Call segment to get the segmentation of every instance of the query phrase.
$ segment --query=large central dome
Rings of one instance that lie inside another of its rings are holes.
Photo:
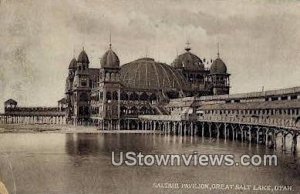
[[[162,89],[166,90],[177,89],[187,89],[187,84],[183,76],[172,67],[166,64],[154,61],[154,59],[150,58],[142,58],[121,66],[120,77],[121,81],[123,85],[129,88],[135,88],[152,90]]]

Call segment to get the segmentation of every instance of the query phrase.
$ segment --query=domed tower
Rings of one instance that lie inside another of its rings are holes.
[[[217,58],[213,61],[213,62],[210,68],[210,75],[211,87],[213,95],[220,95],[229,94],[230,83],[229,76],[230,78],[230,74],[227,73],[227,69],[226,65],[220,57],[218,52]]]
[[[99,80],[100,84],[99,85],[100,95],[99,99],[100,103],[100,118],[102,118],[102,127],[110,129],[119,129],[120,107],[120,92],[121,88],[120,79],[120,63],[119,58],[115,52],[112,49],[111,42],[109,48],[104,54],[101,59],[100,64],[101,65],[100,70]]]
[[[71,119],[73,114],[74,102],[72,97],[73,95],[73,84],[76,70],[77,62],[75,58],[73,58],[70,63],[68,69],[69,69],[68,76],[66,80],[65,91],[67,103],[67,107],[66,112],[67,123],[69,123],[73,120]]]
[[[190,42],[187,42],[187,46],[185,49],[185,53],[182,54],[178,56],[177,57],[171,65],[178,71],[182,73],[188,83],[190,83],[192,91],[194,91],[195,92],[191,95],[202,95],[203,91],[205,94],[206,92],[204,92],[206,86],[205,80],[207,79],[209,72],[210,71],[206,70],[202,61],[199,57],[191,52],[191,47],[189,46]]]
[[[68,76],[66,82],[65,93],[68,94],[69,92],[69,95],[72,91],[72,87],[75,75],[76,70],[77,62],[75,58],[73,58],[70,63],[68,68],[69,72],[68,70]]]
[[[84,49],[83,49],[79,55],[77,61],[75,75],[73,84],[73,88],[74,112],[74,123],[77,124],[85,124],[89,122],[90,116],[90,93],[91,91],[89,77],[89,59]]]

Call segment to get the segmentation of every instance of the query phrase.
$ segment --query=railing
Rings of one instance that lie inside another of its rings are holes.
[[[5,115],[20,116],[61,116],[65,115],[65,108],[53,107],[18,107],[14,108],[5,108]]]
[[[217,122],[235,123],[244,124],[251,124],[267,126],[272,126],[277,127],[288,128],[299,129],[299,127],[293,118],[286,118],[258,117],[253,117],[235,116],[209,115],[203,115],[205,116],[198,117],[198,121]]]
[[[148,120],[163,121],[180,121],[181,119],[181,115],[142,115],[138,116],[138,118]]]
[[[60,111],[60,108],[58,107],[15,107],[11,108],[9,107],[5,107],[5,110],[8,111]]]

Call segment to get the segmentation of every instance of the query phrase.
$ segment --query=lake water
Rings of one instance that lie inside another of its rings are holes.
[[[10,193],[29,194],[54,194],[109,193],[126,193],[130,194],[143,193],[257,193],[252,190],[212,190],[195,188],[191,189],[183,188],[158,188],[154,185],[165,183],[171,183],[181,185],[185,183],[207,184],[211,186],[216,184],[249,185],[264,185],[273,187],[277,185],[293,185],[293,192],[286,193],[300,193],[300,166],[298,154],[292,155],[288,146],[286,152],[282,152],[280,148],[274,151],[269,149],[264,146],[231,141],[202,139],[201,137],[186,137],[168,136],[157,134],[137,134],[131,133],[107,134],[67,134],[51,133],[19,134],[0,134],[0,179],[6,186]],[[112,151],[126,151],[141,152],[145,154],[156,154],[177,153],[190,154],[195,151],[202,154],[206,153],[213,154],[233,154],[237,157],[243,154],[270,154],[274,153],[278,155],[278,167],[244,167],[238,166],[230,167],[222,166],[218,167],[180,166],[150,167],[126,166],[116,167],[111,164]]]

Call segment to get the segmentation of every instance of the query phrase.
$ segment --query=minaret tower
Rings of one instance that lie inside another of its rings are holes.
[[[100,64],[101,64],[99,80],[100,84],[100,96],[99,98],[101,103],[100,108],[100,114],[101,121],[100,126],[104,129],[120,129],[119,117],[120,119],[120,87],[121,89],[120,80],[120,62],[118,57],[116,53],[112,50],[111,37],[110,37],[109,49],[104,53],[101,59]]]
[[[89,122],[90,116],[90,93],[91,91],[89,77],[89,60],[88,56],[83,47],[83,49],[79,55],[77,60],[77,64],[75,74],[73,86],[74,109],[74,117],[73,115],[74,124],[86,124]]]
[[[220,57],[219,46],[219,42],[218,44],[218,48],[217,57],[213,62],[210,69],[210,77],[212,93],[214,95],[220,95],[229,94],[230,84],[230,78],[229,80],[230,75],[231,74],[227,73],[227,67],[226,65]]]
[[[68,76],[66,80],[65,91],[67,107],[66,112],[66,121],[68,124],[72,123],[72,119],[74,107],[74,99],[72,98],[73,96],[73,85],[76,69],[77,64],[77,60],[74,58],[73,58],[70,63],[69,66]]]

